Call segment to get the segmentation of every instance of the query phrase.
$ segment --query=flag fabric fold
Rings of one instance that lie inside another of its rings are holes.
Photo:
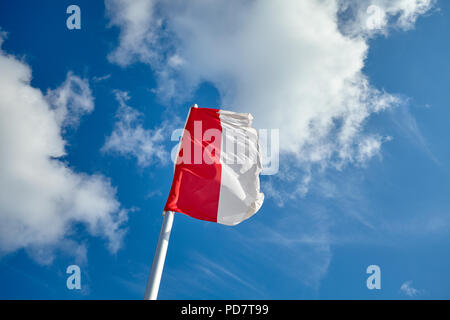
[[[260,191],[259,175],[262,170],[257,131],[252,126],[253,117],[249,114],[226,111],[217,109],[201,108],[192,107],[187,118],[183,134],[180,143],[175,164],[173,184],[164,210],[179,212],[195,218],[227,225],[236,225],[254,215],[262,205],[265,196]]]

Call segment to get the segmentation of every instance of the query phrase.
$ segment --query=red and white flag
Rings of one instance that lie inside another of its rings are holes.
[[[260,191],[259,175],[262,170],[257,131],[251,127],[253,118],[250,114],[238,113],[214,109],[192,107],[188,116],[176,159],[174,177],[170,193],[165,207],[166,211],[180,212],[195,218],[227,225],[236,225],[254,215],[262,205],[265,196]]]

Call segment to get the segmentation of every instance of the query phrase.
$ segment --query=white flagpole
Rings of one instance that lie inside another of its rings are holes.
[[[162,213],[164,217],[153,261],[152,266],[148,280],[145,293],[144,300],[156,300],[157,298],[164,265],[171,231],[173,223],[174,216],[174,212],[170,211],[166,211]],[[194,108],[198,108],[197,103],[192,106]],[[181,147],[181,141],[179,147]]]
[[[159,237],[151,269],[146,288],[144,299],[147,300],[156,300],[158,295],[159,288],[167,250],[174,217],[174,212],[170,211],[165,211],[167,212],[163,212],[163,220]]]

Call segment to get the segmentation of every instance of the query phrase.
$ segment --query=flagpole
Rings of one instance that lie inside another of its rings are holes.
[[[145,292],[144,300],[156,300],[157,298],[159,289],[167,251],[174,217],[174,212],[170,211],[163,211],[163,220],[152,265]],[[198,108],[198,104],[194,104],[191,108]],[[182,146],[180,141],[179,148]]]
[[[163,214],[163,220],[152,265],[146,288],[144,299],[147,300],[155,300],[157,299],[160,283],[166,255],[168,247],[170,235],[173,223],[174,216],[174,212],[170,211],[164,211]]]

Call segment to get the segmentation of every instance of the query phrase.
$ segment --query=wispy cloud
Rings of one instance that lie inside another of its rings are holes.
[[[137,159],[137,164],[141,167],[146,167],[154,163],[168,163],[170,158],[169,153],[167,152],[163,143],[165,138],[169,137],[170,126],[167,122],[163,123],[158,127],[154,129],[145,129],[143,126],[143,119],[144,115],[135,109],[127,105],[129,98],[128,92],[116,91],[116,98],[119,103],[119,107],[116,116],[117,120],[111,134],[107,139],[101,150],[106,153],[117,153],[123,156],[131,156]]]
[[[92,80],[95,82],[101,82],[107,80],[111,78],[111,74],[105,74],[107,75],[99,76],[94,76]]]
[[[68,72],[66,79],[59,87],[53,90],[48,90],[45,98],[46,98],[54,110],[57,120],[62,127],[77,127],[82,116],[91,113],[94,109],[94,99],[87,79],[82,79],[71,72]]]
[[[400,288],[401,292],[409,297],[415,297],[419,295],[422,291],[417,289],[412,286],[412,281],[407,281],[403,283]]]
[[[432,160],[436,165],[442,166],[439,160],[430,148],[428,143],[420,128],[420,127],[409,106],[404,103],[397,108],[391,111],[391,119],[396,126],[399,130],[410,142],[410,143],[418,148]]]
[[[207,292],[210,295],[219,297],[220,288],[226,288],[232,292],[235,297],[246,297],[246,292],[250,292],[252,296],[264,297],[268,295],[261,286],[252,282],[248,272],[244,269],[235,265],[232,261],[224,259],[214,260],[203,254],[196,252],[191,252],[188,261],[184,264],[182,269],[169,268],[167,271],[169,278],[172,278],[170,282],[176,283],[178,296],[186,293],[187,297],[194,286],[196,290]],[[168,288],[169,293],[172,290]]]
[[[277,273],[282,274],[291,281],[293,288],[297,285],[305,285],[317,292],[320,287],[320,282],[326,274],[332,258],[331,246],[333,242],[331,231],[332,221],[329,217],[325,208],[313,205],[304,206],[296,202],[296,206],[273,211],[272,217],[267,217],[263,220],[255,221],[247,225],[245,229],[237,231],[233,230],[231,238],[240,247],[239,254],[249,261],[257,261],[261,259]]]
[[[212,261],[212,260],[207,258],[203,255],[196,255],[197,259],[196,264],[196,268],[214,277],[219,281],[227,281],[231,280],[238,283],[243,286],[259,293],[259,289],[258,289],[247,281],[242,279],[242,278],[222,265]]]

